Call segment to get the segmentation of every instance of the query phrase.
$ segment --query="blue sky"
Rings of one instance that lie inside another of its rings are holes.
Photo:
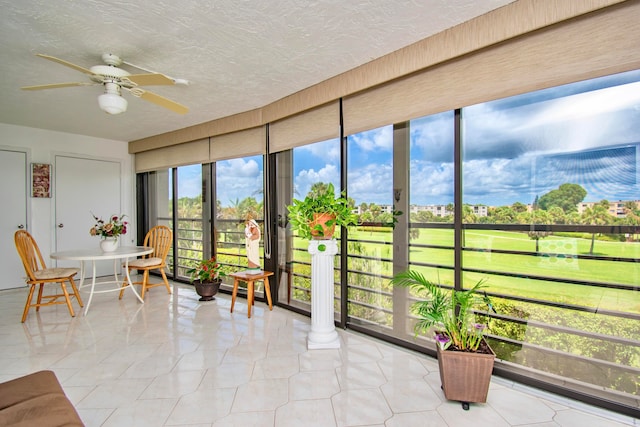
[[[218,200],[225,206],[231,206],[236,200],[242,200],[248,197],[255,197],[260,202],[263,198],[263,160],[261,155],[216,162]],[[201,193],[202,183],[202,165],[193,165],[178,168],[179,197],[195,197]]]
[[[509,206],[513,202],[532,203],[535,198],[567,182],[581,184],[587,191],[586,201],[640,199],[640,70],[475,105],[463,109],[463,182],[465,203]],[[410,202],[415,205],[453,203],[453,112],[447,112],[411,121]],[[348,136],[348,193],[358,203],[392,204],[392,125]],[[315,181],[332,182],[338,189],[340,180],[340,155],[338,139],[334,139],[294,149],[294,198],[303,198]],[[261,155],[217,163],[218,199],[227,206],[234,200],[252,196],[261,201],[263,164]],[[185,183],[185,196],[200,192],[199,174],[185,171],[179,182]]]
[[[466,202],[503,205],[515,202],[532,203],[535,198],[568,182],[582,185],[587,191],[586,201],[640,199],[637,171],[640,151],[640,81],[621,86],[599,89],[557,98],[553,90],[542,91],[549,95],[547,101],[538,93],[527,96],[520,96],[517,103],[510,99],[476,105],[463,110],[464,166],[464,193]],[[626,156],[620,157],[620,150],[612,147],[635,146],[635,150],[626,149]],[[568,88],[562,87],[558,91],[566,92]],[[580,156],[583,162],[574,162]],[[636,79],[640,79],[640,73],[636,73]]]

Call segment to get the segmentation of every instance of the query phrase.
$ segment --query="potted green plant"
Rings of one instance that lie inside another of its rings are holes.
[[[416,290],[425,299],[415,302],[410,309],[419,319],[415,326],[416,334],[434,334],[442,387],[446,399],[460,401],[466,411],[469,407],[469,402],[486,402],[495,357],[494,353],[484,338],[486,325],[476,323],[473,309],[482,305],[491,306],[488,296],[479,294],[479,290],[485,286],[483,279],[469,289],[462,291],[444,288],[428,280],[419,272],[408,270],[393,276],[392,284]]]
[[[190,282],[194,283],[197,294],[201,296],[200,301],[210,301],[215,299],[213,296],[218,292],[221,282],[221,277],[227,276],[222,270],[222,266],[216,261],[215,257],[211,257],[210,259],[201,261],[194,267],[186,271],[190,276]]]
[[[329,183],[326,187],[319,185],[315,191],[311,191],[303,200],[293,199],[291,205],[287,206],[289,223],[294,231],[297,231],[299,237],[306,239],[331,239],[336,226],[346,226],[356,225],[358,221],[357,215],[353,213],[353,209],[348,199],[341,193],[337,198],[333,184]]]

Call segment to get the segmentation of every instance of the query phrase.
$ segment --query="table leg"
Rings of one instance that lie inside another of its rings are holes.
[[[83,260],[81,261],[80,262],[80,280],[78,289],[80,289],[83,287],[85,278],[85,267],[84,260]]]
[[[129,286],[128,286],[136,296],[141,303],[144,303],[144,301],[135,289],[133,284],[131,280],[128,265],[128,258],[125,258],[125,268],[126,276]]]
[[[96,274],[96,266],[95,261],[92,261],[92,280],[89,298],[86,306],[84,310],[84,315],[86,316],[91,303],[94,291],[95,286]]]
[[[234,282],[232,294],[232,300],[230,309],[230,313],[233,313],[233,311],[237,294],[239,285],[239,281],[238,279],[234,279]]]
[[[272,311],[272,301],[270,289],[269,278],[265,276],[264,281],[264,292],[266,296],[268,303],[270,311]]]
[[[117,271],[118,259],[114,259],[114,277],[115,283],[119,283],[119,280]]]
[[[251,316],[251,311],[254,301],[254,282],[255,281],[251,280],[246,282],[247,284],[247,294],[248,318],[252,317]]]

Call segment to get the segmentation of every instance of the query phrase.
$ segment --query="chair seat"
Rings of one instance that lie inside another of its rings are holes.
[[[45,268],[47,269],[38,270],[33,273],[36,279],[44,280],[48,280],[58,278],[66,278],[78,273],[80,269],[74,268]]]
[[[30,286],[21,322],[25,322],[30,308],[35,307],[38,312],[40,307],[65,303],[71,316],[75,317],[75,313],[71,303],[70,296],[74,296],[81,308],[84,305],[73,278],[80,270],[76,268],[47,268],[39,248],[32,235],[27,230],[17,230],[14,235],[14,242],[27,276],[26,282]],[[44,285],[58,283],[60,287],[60,292],[43,294]],[[70,294],[66,287],[65,281],[71,286],[72,293]],[[37,287],[38,289],[36,303],[32,302]],[[63,297],[65,301],[57,301]],[[0,425],[8,424],[0,421]]]
[[[130,262],[129,262],[128,266],[131,268],[145,268],[154,266],[158,266],[162,264],[162,259],[157,257],[149,257],[151,258],[137,259]]]
[[[151,228],[147,233],[144,240],[143,246],[153,248],[153,257],[137,259],[128,263],[128,271],[137,269],[142,270],[143,276],[141,281],[130,283],[136,285],[141,285],[140,299],[144,300],[146,291],[151,288],[164,285],[166,287],[168,294],[171,294],[171,288],[167,279],[165,271],[166,267],[166,260],[172,244],[173,234],[169,227],[162,225],[158,225]],[[149,283],[149,272],[157,269],[162,276],[163,283]],[[127,281],[123,281],[119,298],[122,298],[125,287],[131,284]]]

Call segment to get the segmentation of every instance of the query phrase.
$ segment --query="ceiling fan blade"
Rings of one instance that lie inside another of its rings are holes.
[[[165,108],[169,109],[179,114],[185,114],[189,111],[188,107],[154,93],[138,88],[129,89],[125,87],[122,89],[126,89],[135,96],[143,99]]]
[[[127,76],[122,78],[122,80],[129,80],[139,86],[156,85],[174,85],[176,81],[162,74],[156,73],[148,73],[146,74],[135,74]]]
[[[73,83],[62,83],[42,85],[30,86],[21,87],[22,90],[35,90],[50,89],[70,87],[79,86],[91,86],[97,83],[79,82],[75,82]]]
[[[61,59],[52,56],[41,54],[36,54],[36,56],[38,56],[60,64],[76,70],[86,74],[93,75],[94,73],[90,71],[90,70]]]

